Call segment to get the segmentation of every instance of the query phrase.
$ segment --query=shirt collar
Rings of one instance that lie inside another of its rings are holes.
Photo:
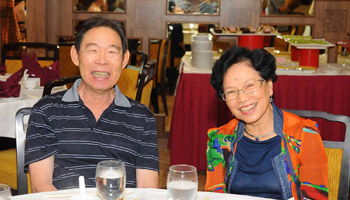
[[[79,102],[80,96],[79,98],[78,87],[80,85],[82,80],[80,79],[79,79],[75,81],[73,85],[64,95],[62,99],[62,101],[67,102]],[[124,96],[116,84],[114,88],[115,92],[114,103],[116,106],[127,107],[131,107],[130,101],[128,100],[126,96]]]

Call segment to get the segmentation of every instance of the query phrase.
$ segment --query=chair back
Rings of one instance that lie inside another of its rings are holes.
[[[164,40],[160,40],[160,45],[157,59],[158,63],[156,77],[157,83],[165,83],[166,79],[166,71],[168,62],[170,54],[170,44],[169,46],[170,41],[167,39],[162,39]]]
[[[43,96],[51,94],[53,88],[58,86],[62,86],[68,84],[74,83],[77,79],[81,78],[81,76],[76,76],[72,77],[68,77],[55,80],[51,80],[46,83],[44,87],[43,93],[42,97]]]
[[[17,190],[19,195],[28,193],[28,186],[27,173],[24,172],[24,160],[25,144],[26,134],[24,130],[24,116],[29,115],[31,111],[31,110],[32,109],[30,107],[22,108],[21,109],[17,111],[15,119],[16,129],[16,147],[17,167]]]
[[[137,50],[130,50],[131,55],[135,57],[132,62],[130,61],[128,66],[123,70],[121,75],[117,83],[118,86],[122,93],[126,96],[140,102],[145,105],[149,107],[150,96],[151,95],[144,91],[149,87],[148,84],[152,88],[153,81],[152,80],[155,69],[156,61],[154,60],[147,61],[148,57],[147,54]]]
[[[26,42],[28,43],[8,43],[3,45],[1,53],[2,53],[1,60],[2,64],[7,66],[7,73],[13,73],[17,71],[22,67],[21,56],[23,54],[29,55],[35,53],[39,62],[41,66],[48,66],[59,59],[59,50],[58,46],[54,44],[42,43]]]
[[[149,102],[151,97],[151,93],[153,84],[155,70],[157,63],[157,61],[155,60],[149,60],[143,68],[141,69],[138,80],[136,97],[135,100],[140,102],[146,105],[147,106],[149,106]]]
[[[284,110],[290,112],[303,117],[316,119],[322,119],[333,122],[340,122],[345,124],[345,132],[344,141],[323,141],[324,147],[325,145],[327,155],[329,171],[329,194],[328,198],[330,199],[348,200],[349,196],[350,168],[350,130],[350,117],[343,115],[338,115],[330,114],[326,112],[317,111],[301,110]]]

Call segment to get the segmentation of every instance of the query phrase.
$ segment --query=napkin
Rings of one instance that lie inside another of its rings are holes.
[[[6,71],[6,66],[0,63],[0,74],[3,75],[5,74],[7,70]]]
[[[59,68],[59,62],[57,61],[47,67],[41,67],[39,63],[35,54],[33,55],[35,56],[29,56],[25,54],[22,54],[22,62],[23,68],[28,69],[29,78],[30,77],[35,77],[40,78],[40,86],[45,86],[46,82],[52,80],[61,78]]]
[[[60,74],[59,65],[59,61],[54,62],[54,63],[47,67],[43,67],[42,69],[42,73],[40,79],[40,84],[41,86],[45,86],[46,82],[51,81],[49,80],[54,80],[62,78]]]
[[[42,70],[40,65],[37,59],[37,57],[35,53],[33,56],[25,55],[27,54],[22,54],[21,56],[22,62],[22,66],[24,69],[28,69],[27,73],[29,74],[29,77],[36,77],[40,78],[41,76]]]
[[[21,69],[14,73],[5,81],[0,81],[0,97],[19,97],[21,86],[19,83],[22,78],[23,78],[24,72],[24,68],[22,67]]]

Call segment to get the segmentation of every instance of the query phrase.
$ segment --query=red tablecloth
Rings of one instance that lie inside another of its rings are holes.
[[[283,109],[313,110],[320,111],[324,111],[333,114],[338,114],[350,116],[350,76],[295,76],[279,75],[277,81],[274,85],[274,99],[276,105]],[[340,141],[344,141],[345,126],[340,123],[331,123],[321,120],[317,120],[319,123],[319,127],[321,131],[322,140]]]
[[[181,163],[190,164],[196,166],[198,170],[206,170],[206,152],[207,132],[208,128],[217,126],[220,119],[219,111],[229,112],[224,103],[216,97],[215,91],[210,84],[210,74],[181,74],[178,84],[174,105],[169,141],[169,147],[171,150],[171,164],[177,164]],[[224,116],[223,121],[226,121]]]
[[[171,152],[171,164],[177,164],[181,163],[194,165],[199,170],[206,170],[206,153],[207,131],[210,128],[219,126],[229,121],[232,117],[225,103],[217,98],[215,91],[210,84],[210,74],[193,74],[181,73],[177,89],[172,117],[172,121],[170,130],[169,145]],[[350,116],[350,76],[292,76],[280,75],[274,86],[274,96],[276,105],[283,109],[304,109],[325,111],[334,114],[341,114]],[[344,126],[340,125],[335,126],[321,121],[319,127],[324,131],[320,134],[324,140],[343,140]]]

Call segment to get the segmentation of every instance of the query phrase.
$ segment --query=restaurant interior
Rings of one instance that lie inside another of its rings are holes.
[[[92,16],[100,15],[121,22],[125,30],[129,47],[134,52],[124,74],[128,74],[120,79],[117,84],[124,94],[145,104],[154,114],[157,124],[160,168],[159,177],[159,188],[166,189],[169,165],[186,164],[195,166],[198,171],[198,191],[203,191],[206,179],[206,155],[207,129],[225,124],[234,118],[223,100],[218,99],[210,83],[211,68],[216,59],[228,48],[234,46],[242,46],[250,48],[265,48],[276,57],[278,79],[274,86],[274,103],[283,109],[324,111],[335,115],[350,116],[350,36],[350,0],[299,0],[294,6],[278,9],[278,5],[285,1],[263,0],[258,1],[236,0],[187,0],[194,5],[181,7],[180,0],[95,0],[0,0],[1,36],[0,45],[1,67],[7,66],[5,72],[0,68],[0,81],[5,82],[9,75],[16,73],[22,66],[21,53],[38,56],[41,66],[50,66],[46,83],[58,78],[74,78],[59,87],[71,88],[71,83],[80,75],[78,67],[73,64],[70,57],[70,48],[74,43],[75,35],[81,24]],[[6,99],[4,89],[0,87],[0,110],[0,176],[0,182],[11,186],[12,195],[17,195],[16,141],[15,114],[20,108],[33,106],[42,95],[43,87],[35,91],[12,93]],[[324,120],[320,120],[322,140],[341,142],[342,152],[335,186],[331,190],[334,199],[349,199],[350,143],[350,127],[341,123],[334,124]],[[206,61],[207,56],[199,57],[196,64],[194,57],[194,37],[198,35],[204,35],[210,42],[210,60]],[[316,40],[323,43],[314,44],[302,43],[306,41]],[[135,73],[130,72],[135,66],[140,69]],[[175,43],[182,49],[176,53]],[[53,61],[59,61],[59,66],[53,65]],[[26,45],[16,45],[12,48],[10,44],[22,44]],[[51,52],[49,45],[55,46]]]

